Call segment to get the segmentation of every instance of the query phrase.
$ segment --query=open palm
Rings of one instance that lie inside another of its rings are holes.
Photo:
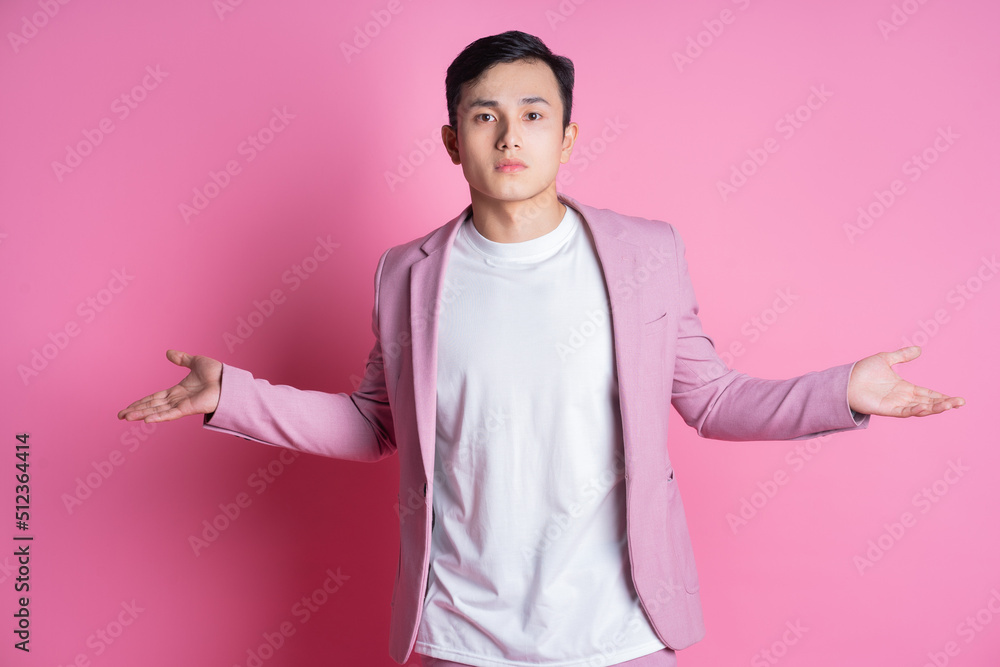
[[[222,363],[214,359],[198,355],[191,355],[175,350],[169,350],[166,357],[174,364],[190,369],[188,375],[178,384],[168,389],[157,392],[134,402],[118,413],[118,418],[128,421],[142,420],[147,423],[173,420],[185,416],[199,414],[208,414],[214,412],[218,406],[221,390]]]
[[[864,358],[855,364],[849,381],[848,396],[850,408],[859,413],[895,417],[926,416],[964,405],[966,401],[960,397],[951,397],[936,391],[915,385],[903,379],[892,369],[892,365],[913,360],[922,352],[917,345],[890,352],[883,352]]]

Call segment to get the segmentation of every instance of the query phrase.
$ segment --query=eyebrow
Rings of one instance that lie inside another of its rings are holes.
[[[476,99],[469,103],[468,108],[476,108],[480,107],[491,108],[495,108],[499,107],[499,103],[495,100],[481,99]],[[524,97],[519,100],[519,104],[523,106],[541,103],[546,105],[551,106],[547,100],[538,96],[531,97]]]

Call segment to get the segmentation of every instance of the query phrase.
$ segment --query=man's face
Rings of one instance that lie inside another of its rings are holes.
[[[471,188],[487,198],[505,201],[520,201],[532,198],[554,185],[559,165],[568,161],[577,130],[575,122],[568,125],[564,133],[562,125],[563,109],[558,83],[551,69],[542,61],[522,61],[499,63],[487,70],[474,85],[464,84],[456,117],[457,133],[448,126],[442,127],[442,136],[454,163],[462,165],[464,174]]]

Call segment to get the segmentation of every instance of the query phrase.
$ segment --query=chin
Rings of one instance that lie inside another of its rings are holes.
[[[516,201],[521,201],[533,198],[545,190],[544,185],[525,181],[527,182],[509,183],[494,187],[479,190],[484,194],[498,200],[511,202]]]

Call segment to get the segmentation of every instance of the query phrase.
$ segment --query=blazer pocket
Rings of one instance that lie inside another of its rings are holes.
[[[390,604],[391,607],[394,606],[396,600],[399,587],[399,583],[401,571],[401,543],[400,543],[397,567],[397,572],[393,588]],[[402,534],[401,537],[402,540]]]
[[[643,322],[642,329],[643,334],[645,335],[660,331],[670,321],[669,312],[664,312],[662,314],[647,322]]]
[[[672,555],[676,560],[683,586],[688,593],[697,593],[700,588],[691,539],[682,502],[672,466],[668,464],[665,476],[667,487],[667,531],[671,541],[672,549]]]

